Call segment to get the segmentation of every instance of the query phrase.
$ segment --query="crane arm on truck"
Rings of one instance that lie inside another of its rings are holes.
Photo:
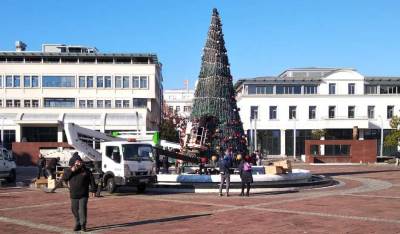
[[[84,141],[85,139],[89,141],[103,142],[118,141],[124,141],[125,139],[120,138],[116,137],[112,137],[100,132],[93,130],[81,127],[73,123],[65,123],[64,128],[68,143],[78,151],[82,153],[81,157],[85,161],[101,161],[102,157],[101,153],[85,142]]]

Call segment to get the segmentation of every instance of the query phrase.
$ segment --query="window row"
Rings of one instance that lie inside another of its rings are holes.
[[[269,106],[269,119],[272,120],[276,120],[277,118],[277,110],[278,110],[277,106]],[[297,106],[289,106],[288,113],[289,119],[296,119],[297,117]],[[308,111],[308,119],[316,119],[316,115],[317,107],[315,106],[309,106]],[[256,119],[258,119],[258,106],[251,106],[250,109],[250,118],[251,120]],[[375,119],[375,106],[368,106],[367,111],[367,115],[369,119]],[[331,118],[336,118],[336,106],[328,106],[328,117]],[[347,118],[352,119],[350,118],[355,118],[355,106],[348,106],[347,113]],[[388,107],[387,105],[387,111],[386,118],[390,120],[393,116],[394,112],[394,107],[393,105],[389,105]]]
[[[22,101],[18,99],[6,99],[4,105],[4,107],[11,108],[22,108],[20,107],[29,108],[38,108],[39,106],[39,100],[35,99],[31,100],[22,100]],[[0,99],[0,107],[3,107],[3,100]]]
[[[78,88],[119,88],[148,89],[149,85],[149,76],[79,76],[78,80]],[[40,77],[35,75],[25,75],[22,77],[19,75],[7,75],[3,78],[0,74],[0,88],[6,87],[7,88],[38,88],[40,85]],[[44,88],[75,88],[75,76],[50,76],[46,75],[41,77],[41,86]]]
[[[173,112],[177,113],[181,111],[181,106],[176,106],[174,109],[174,106],[168,106],[168,111],[171,113],[175,113]],[[183,112],[190,112],[192,111],[192,107],[190,106],[183,106]]]
[[[247,92],[247,94],[257,95],[270,94],[317,94],[318,90],[317,85],[248,85],[246,86]]]

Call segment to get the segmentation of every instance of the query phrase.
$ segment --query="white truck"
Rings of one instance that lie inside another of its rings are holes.
[[[89,129],[84,128],[72,123],[66,123],[64,128],[68,142],[74,149],[45,150],[41,151],[45,158],[60,158],[59,162],[62,167],[69,167],[68,162],[74,152],[77,151],[87,166],[92,169],[94,175],[98,183],[108,190],[111,193],[115,192],[116,188],[120,186],[137,186],[139,192],[143,192],[146,186],[156,182],[157,178],[154,169],[154,163],[152,159],[153,149],[152,144],[136,142],[121,138],[109,136],[103,133]],[[99,149],[95,149],[97,145],[101,145]]]
[[[6,179],[6,181],[11,183],[16,181],[16,164],[13,156],[11,151],[8,151],[7,149],[0,146],[0,180],[2,179]]]

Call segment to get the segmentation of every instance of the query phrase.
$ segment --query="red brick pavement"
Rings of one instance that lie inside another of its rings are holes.
[[[269,233],[400,233],[400,170],[390,166],[320,166],[300,165],[301,168],[310,169],[313,173],[329,174],[341,182],[339,186],[318,189],[304,190],[294,193],[283,193],[255,194],[248,198],[243,198],[236,195],[229,197],[218,197],[214,194],[146,194],[142,195],[128,194],[121,196],[106,196],[102,198],[94,198],[89,200],[89,219],[88,226],[93,232],[108,233]],[[47,194],[40,191],[25,189],[1,188],[0,193],[0,233],[41,233],[64,232],[70,230],[73,223],[67,191],[60,191],[55,194]]]

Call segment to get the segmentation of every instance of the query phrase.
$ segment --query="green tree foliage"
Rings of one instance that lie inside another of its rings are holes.
[[[398,116],[393,116],[390,122],[390,127],[395,130],[392,130],[389,135],[386,136],[384,142],[384,146],[395,146],[399,145],[400,133],[400,129],[399,131],[400,125],[400,117]]]
[[[161,139],[173,142],[179,142],[179,135],[177,130],[176,129],[176,123],[175,125],[173,119],[163,119],[160,126],[160,139]]]

